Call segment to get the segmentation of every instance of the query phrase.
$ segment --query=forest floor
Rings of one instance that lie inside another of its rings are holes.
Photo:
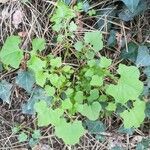
[[[111,116],[107,115],[99,120],[106,125],[106,130],[96,135],[96,134],[87,133],[81,138],[79,143],[73,146],[64,145],[63,141],[55,136],[53,127],[51,126],[40,128],[42,134],[38,143],[33,146],[33,148],[30,147],[29,141],[19,142],[18,139],[18,133],[14,134],[12,131],[17,125],[30,136],[33,130],[37,129],[35,114],[31,115],[22,112],[22,107],[31,96],[23,89],[16,85],[15,78],[19,69],[15,69],[11,68],[9,69],[0,62],[0,80],[6,79],[5,80],[12,84],[10,99],[10,104],[0,101],[0,150],[25,150],[29,149],[38,150],[111,150],[146,150],[150,149],[150,89],[150,80],[147,84],[147,78],[143,71],[145,67],[150,69],[150,63],[140,67],[141,75],[140,79],[145,84],[145,88],[149,85],[147,93],[145,92],[144,98],[147,103],[147,108],[148,114],[143,123],[139,128],[133,129],[123,129],[121,120],[114,112]],[[83,39],[83,34],[88,31],[98,30],[102,32],[103,36],[104,47],[96,57],[102,55],[113,60],[113,67],[112,72],[116,72],[119,63],[123,63],[129,65],[136,65],[136,60],[139,46],[146,46],[150,52],[150,4],[149,0],[140,2],[140,6],[141,10],[137,9],[137,13],[128,14],[124,3],[120,0],[84,0],[84,10],[76,15],[75,22],[80,29],[75,35],[79,39]],[[79,63],[78,59],[73,56],[75,52],[71,52],[66,58],[64,55],[64,48],[60,43],[56,43],[55,39],[58,33],[53,31],[52,28],[53,24],[50,19],[56,9],[55,5],[57,1],[43,0],[0,0],[0,47],[2,47],[6,40],[11,35],[18,35],[22,40],[21,49],[26,50],[31,48],[32,38],[45,38],[47,47],[44,51],[45,55],[50,53],[56,56],[62,56],[65,63],[71,64],[76,67],[81,66],[84,62]],[[150,59],[150,55],[143,55],[143,59],[148,63]],[[72,9],[76,4],[77,0],[72,0],[70,6]],[[1,99],[2,88],[0,85],[0,99]],[[71,2],[66,0],[66,3]],[[145,1],[146,5],[143,5]]]

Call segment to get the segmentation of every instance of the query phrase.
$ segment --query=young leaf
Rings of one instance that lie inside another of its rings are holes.
[[[31,93],[32,89],[33,86],[35,82],[35,78],[33,72],[29,70],[30,71],[20,71],[18,72],[18,76],[16,78],[16,83],[19,87],[24,88],[27,92]]]
[[[4,80],[3,79],[0,83],[0,99],[1,99],[5,102],[9,103],[10,101],[11,92],[12,84],[11,84]]]
[[[96,89],[94,89],[90,91],[90,96],[88,98],[88,102],[92,102],[97,99],[99,98],[99,91]]]
[[[90,105],[85,104],[83,105],[79,105],[77,109],[78,109],[78,113],[79,112],[84,116],[86,116],[89,120],[93,120],[93,121],[99,118],[99,114],[101,109],[101,106],[99,102],[94,102]]]
[[[77,51],[81,51],[82,50],[84,46],[82,42],[81,41],[77,41],[74,46]]]
[[[72,32],[76,31],[77,29],[77,25],[72,21],[69,26],[69,31]]]
[[[138,100],[137,100],[133,103],[134,107],[133,108],[128,111],[129,110],[126,110],[122,113],[120,115],[123,119],[124,127],[127,128],[131,128],[133,127],[138,128],[141,124],[142,123],[143,123],[145,116],[145,111],[144,113],[145,109],[145,102]]]
[[[54,69],[55,67],[58,68],[62,65],[61,58],[62,57],[57,57],[50,60],[50,64]]]
[[[95,76],[92,76],[92,79],[90,83],[91,86],[98,86],[99,87],[103,85],[103,78],[97,75],[93,75]]]
[[[0,59],[4,64],[12,66],[14,68],[19,68],[20,63],[23,58],[23,52],[24,51],[20,50],[19,45],[21,41],[22,40],[18,37],[20,36],[11,36],[7,38],[3,46],[1,51],[0,52]]]
[[[27,64],[28,64],[28,68],[32,69],[35,73],[39,71],[42,71],[43,69],[46,65],[46,61],[42,60],[36,56],[35,55],[31,55],[31,59],[29,60]]]
[[[19,142],[23,142],[27,140],[28,136],[23,132],[22,133],[18,135],[18,138]]]
[[[74,100],[78,103],[83,103],[84,97],[83,92],[81,91],[79,91],[75,93]]]
[[[73,105],[72,104],[70,100],[71,99],[64,99],[66,100],[62,101],[62,107],[64,110],[69,109],[71,109]]]
[[[41,136],[40,130],[34,130],[34,134],[33,132],[32,136],[34,139],[39,139]]]
[[[61,118],[60,118],[63,114],[63,110],[57,109],[54,110],[48,107],[45,101],[41,101],[37,103],[36,103],[34,107],[37,113],[38,122],[38,126],[49,126],[47,125],[51,124],[55,126],[59,124],[61,120]]]
[[[82,122],[80,121],[76,121],[78,120],[74,121],[75,122],[71,123],[72,122],[68,123],[66,121],[62,121],[60,125],[59,123],[59,125],[55,127],[55,133],[57,137],[58,135],[58,137],[63,139],[64,143],[69,145],[73,145],[79,142],[80,137],[84,135],[85,133],[85,131],[82,125]]]
[[[112,61],[112,60],[105,57],[101,57],[100,60],[100,67],[105,68],[107,68],[111,65]]]
[[[51,86],[47,85],[45,86],[45,90],[47,94],[47,95],[52,96],[54,96],[55,92],[55,88]]]
[[[98,31],[93,31],[91,32],[86,32],[84,37],[85,43],[90,44],[93,48],[95,52],[97,52],[103,48],[102,34]]]
[[[117,85],[109,85],[107,89],[106,90],[107,94],[108,94],[114,97],[115,101],[119,103],[124,104],[129,100],[136,100],[142,92],[143,90],[143,84],[140,80],[139,81],[140,73],[137,67],[131,66],[126,66],[122,64],[120,64],[119,67],[118,72],[121,76],[119,80]]]
[[[46,43],[44,38],[35,38],[34,40],[33,38],[32,45],[32,49],[35,53],[36,52],[39,50],[40,52],[45,49],[45,47]]]
[[[39,71],[35,73],[36,84],[37,84],[42,87],[45,85],[46,81],[46,80],[49,76],[49,74],[47,72]]]

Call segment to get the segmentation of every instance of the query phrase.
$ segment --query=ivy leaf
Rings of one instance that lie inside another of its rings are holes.
[[[35,82],[35,78],[33,72],[29,70],[30,71],[20,71],[18,72],[18,76],[16,78],[16,84],[20,87],[24,89],[28,92],[31,93],[32,89],[33,86]]]
[[[98,86],[99,87],[103,85],[103,78],[97,75],[93,75],[95,76],[92,76],[92,79],[90,83],[91,86]]]
[[[79,112],[84,116],[86,116],[89,120],[93,120],[93,121],[99,118],[99,114],[101,109],[101,106],[99,102],[94,102],[90,105],[86,104],[83,105],[79,105],[77,109],[78,109],[78,113]]]
[[[50,105],[52,100],[52,97],[48,96],[45,91],[46,90],[41,89],[43,88],[36,87],[31,94],[31,97],[28,99],[26,104],[23,104],[22,108],[22,112],[25,114],[34,114],[35,112],[34,107],[35,103],[39,101],[40,100],[46,101],[48,105]]]
[[[133,135],[133,134],[135,130],[134,128],[124,128],[122,125],[118,130],[119,133],[126,134]]]
[[[142,122],[143,124],[143,122],[145,118],[145,111],[144,113],[145,109],[145,102],[138,100],[136,100],[133,104],[134,107],[128,111],[129,110],[126,110],[122,113],[120,115],[123,119],[124,127],[126,128],[130,128],[134,127],[137,128],[139,127]]]
[[[136,100],[142,92],[143,90],[143,83],[139,80],[140,74],[140,73],[137,67],[133,66],[128,66],[121,64],[119,66],[118,72],[121,76],[119,80],[117,85],[109,85],[107,89],[106,88],[106,93],[114,97],[115,101],[119,103],[124,104],[129,100]]]
[[[98,31],[94,31],[90,32],[86,32],[84,37],[85,43],[90,44],[93,48],[95,52],[97,52],[103,48],[102,33],[101,33]]]
[[[135,43],[131,42],[128,44],[128,53],[126,49],[126,48],[122,50],[121,54],[121,58],[126,59],[128,59],[133,62],[136,62],[137,57],[138,53],[138,47]]]
[[[150,66],[150,56],[149,49],[145,46],[140,46],[138,50],[138,56],[137,54],[136,64],[138,67],[142,66],[146,66],[144,67],[149,66]]]
[[[91,134],[98,134],[102,132],[105,132],[106,130],[106,126],[100,121],[95,121],[87,120],[86,119],[85,124],[88,130]]]
[[[140,0],[122,0],[124,3],[132,13],[135,11],[138,5]]]
[[[11,84],[4,80],[3,79],[0,83],[0,100],[1,98],[4,102],[9,103],[10,103],[10,99],[11,93],[12,84]]]
[[[17,36],[11,36],[7,38],[0,52],[0,59],[4,64],[12,66],[14,68],[19,68],[20,63],[23,58],[23,52],[24,51],[20,50],[19,45],[21,41],[21,39]]]
[[[32,49],[35,53],[36,52],[39,50],[40,52],[45,49],[46,42],[44,38],[35,38],[34,40],[33,38],[32,45]]]
[[[63,139],[64,143],[69,145],[73,145],[79,142],[80,137],[82,137],[85,133],[85,131],[82,125],[82,122],[80,121],[76,121],[78,120],[74,121],[73,123],[69,122],[71,123],[67,123],[66,121],[61,122],[61,124],[55,127],[55,133],[57,137],[58,135],[58,137]]]
[[[44,101],[39,101],[41,102],[37,102],[34,106],[35,109],[37,113],[38,122],[38,126],[49,126],[47,125],[51,124],[55,126],[59,124],[61,119],[59,118],[62,116],[63,112],[63,110],[57,109],[54,110],[48,107],[46,102]]]

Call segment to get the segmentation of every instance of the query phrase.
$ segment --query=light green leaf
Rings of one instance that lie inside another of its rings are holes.
[[[49,79],[51,83],[51,84],[57,88],[60,88],[62,86],[66,79],[65,77],[61,75],[61,76],[56,75],[58,74],[51,74],[49,75]]]
[[[90,83],[91,86],[98,86],[99,87],[103,85],[103,78],[97,75],[93,75],[95,76],[92,76],[92,79]]]
[[[88,97],[88,101],[91,102],[92,102],[97,99],[99,98],[99,91],[96,89],[94,89],[90,91],[90,96]]]
[[[112,60],[102,56],[100,59],[100,67],[105,68],[107,68],[111,65],[112,61]]]
[[[94,31],[90,32],[86,32],[84,37],[85,43],[90,44],[93,48],[95,52],[96,52],[100,51],[103,47],[102,34],[98,31]]]
[[[23,142],[27,140],[28,136],[23,132],[22,133],[18,135],[18,138],[19,142]]]
[[[11,93],[12,84],[11,84],[4,80],[3,79],[0,83],[0,99],[1,99],[5,102],[10,103],[10,99]]]
[[[99,118],[99,114],[101,109],[101,106],[99,102],[94,102],[90,105],[85,104],[83,105],[79,105],[77,109],[79,113],[80,112],[83,116],[86,116],[89,120],[93,120],[93,121],[98,119]]]
[[[14,68],[19,68],[20,63],[23,58],[23,52],[24,51],[20,50],[19,45],[21,41],[21,39],[17,36],[11,36],[7,38],[0,52],[0,59],[4,64],[12,66]]]
[[[33,84],[34,86],[35,80],[34,73],[33,72],[29,70],[30,71],[20,71],[18,72],[18,76],[16,78],[16,84],[20,87],[24,89],[28,92],[30,93],[32,90]]]
[[[58,135],[58,137],[63,139],[64,143],[69,145],[73,145],[79,142],[80,137],[82,137],[85,133],[85,131],[82,125],[82,122],[80,121],[75,121],[72,123],[68,123],[64,121],[62,122],[61,123],[61,124],[55,127],[55,133],[57,137]]]
[[[50,96],[54,96],[55,92],[55,88],[51,86],[47,85],[46,84],[45,89],[46,93]]]
[[[45,49],[46,42],[44,38],[35,38],[34,40],[33,38],[32,45],[32,49],[35,53],[36,52],[39,50],[40,52]]]
[[[141,127],[139,126],[143,123],[145,116],[145,111],[144,113],[145,109],[145,102],[138,100],[136,100],[133,104],[134,107],[128,111],[129,110],[126,110],[122,113],[120,115],[123,119],[124,127],[126,128],[130,128],[134,127],[136,128]]]
[[[106,110],[111,111],[115,111],[117,106],[116,105],[115,103],[111,102],[109,102],[107,108],[106,106]]]
[[[70,100],[71,99],[64,99],[66,100],[62,101],[62,107],[64,110],[69,109],[71,109],[73,105],[72,104]]]
[[[81,41],[77,41],[74,46],[77,51],[81,51],[82,50],[84,46],[82,42]]]
[[[46,81],[46,80],[49,76],[49,74],[47,72],[39,71],[35,73],[36,84],[40,85],[42,87],[45,85]]]
[[[69,26],[69,31],[72,32],[76,31],[77,30],[77,26],[72,20]]]
[[[107,89],[106,90],[107,94],[113,96],[116,102],[119,103],[125,104],[128,100],[136,100],[142,92],[143,90],[143,83],[139,80],[140,74],[140,73],[137,67],[133,66],[128,66],[121,64],[119,66],[118,72],[121,76],[119,80],[117,85],[109,85]]]
[[[53,109],[48,107],[46,102],[44,101],[39,101],[41,102],[36,103],[34,107],[37,113],[38,122],[38,126],[48,126],[50,124],[55,125],[53,126],[59,125],[59,124],[61,120],[61,118],[60,118],[63,114],[63,110],[57,109],[53,110]]]
[[[34,131],[32,135],[33,138],[35,139],[39,139],[41,136],[40,130],[34,130]]]
[[[27,64],[28,66],[28,68],[32,69],[35,73],[39,71],[42,71],[45,66],[46,68],[46,61],[42,60],[36,56],[35,55],[31,55],[31,57]]]
[[[50,64],[54,69],[55,67],[58,68],[62,65],[61,58],[62,57],[57,57],[50,60]]]
[[[78,103],[83,103],[84,97],[83,92],[81,91],[79,91],[75,93],[74,100]]]

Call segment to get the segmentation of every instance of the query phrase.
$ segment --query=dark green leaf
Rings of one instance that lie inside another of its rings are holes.
[[[135,12],[136,9],[138,5],[140,0],[122,0],[124,3],[132,13]]]
[[[145,46],[140,46],[138,50],[138,55],[136,60],[136,64],[138,67],[141,66],[150,66],[150,56],[149,49]]]
[[[101,132],[105,132],[106,130],[106,126],[100,121],[94,121],[86,120],[84,123],[84,124],[87,128],[90,133],[93,134],[100,134]]]
[[[127,52],[126,48],[122,50],[121,54],[121,58],[125,59],[129,59],[130,61],[135,62],[137,57],[138,51],[138,47],[135,43],[131,42],[128,44],[128,50]]]
[[[34,109],[34,104],[40,100],[42,100],[46,101],[49,106],[52,100],[52,97],[47,96],[47,95],[44,89],[37,87],[36,87],[33,92],[32,94],[31,92],[31,97],[28,99],[26,104],[23,104],[22,108],[22,112],[25,114],[34,114],[35,110]]]
[[[146,105],[145,113],[146,117],[148,117],[150,120],[150,102],[147,102]]]
[[[33,85],[34,85],[35,81],[34,73],[31,71],[20,71],[19,70],[18,75],[16,78],[16,83],[17,83],[19,87],[24,88],[27,92],[31,93]]]
[[[110,34],[108,38],[108,41],[107,42],[108,46],[114,47],[115,46],[117,42],[116,37],[116,31],[112,30],[111,29]]]
[[[148,9],[148,4],[146,0],[142,0],[142,2],[141,0],[138,6],[137,5],[136,11],[132,12],[125,6],[123,8],[119,14],[119,18],[124,21],[128,21],[133,20],[134,17],[140,14],[146,10]]]
[[[122,125],[118,130],[119,134],[120,133],[126,134],[133,135],[134,131],[134,128],[124,128]]]
[[[5,102],[9,103],[10,101],[11,92],[12,84],[11,84],[4,80],[3,79],[0,83],[0,99],[1,99]]]

